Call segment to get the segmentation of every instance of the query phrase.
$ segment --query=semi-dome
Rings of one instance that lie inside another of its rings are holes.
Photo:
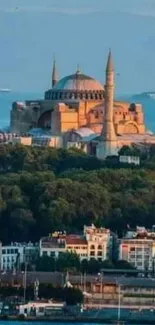
[[[56,83],[52,89],[48,90],[45,94],[45,99],[62,100],[71,99],[75,99],[98,100],[102,100],[104,97],[104,88],[102,84],[93,78],[84,74],[78,69],[75,74],[69,75],[61,79]]]

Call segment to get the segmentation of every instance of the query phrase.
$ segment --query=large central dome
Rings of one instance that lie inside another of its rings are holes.
[[[103,86],[96,80],[82,73],[78,70],[75,74],[70,75],[63,78],[54,86],[53,90],[66,90],[83,91],[99,91],[104,90]]]
[[[102,100],[104,97],[104,88],[101,83],[100,83],[96,80],[93,78],[82,73],[78,69],[75,74],[69,75],[61,79],[56,83],[52,89],[48,90],[45,94],[45,99],[47,99],[58,100],[58,101],[62,100],[66,101],[71,100]]]

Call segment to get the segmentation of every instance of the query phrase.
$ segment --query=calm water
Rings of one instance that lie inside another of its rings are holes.
[[[51,322],[53,323],[45,322],[38,322],[38,321],[36,322],[32,321],[34,322],[21,321],[23,322],[17,321],[0,321],[0,324],[3,325],[3,324],[6,325],[4,324],[9,325],[22,325],[20,324],[29,325],[50,325],[48,324],[57,325],[66,325],[67,323],[62,323],[54,322],[56,323]],[[93,323],[83,323],[83,325],[90,325]],[[70,325],[77,325],[77,323],[68,323]],[[103,323],[101,324],[103,325],[108,325],[110,324]],[[94,325],[100,325],[100,324],[94,323]],[[129,323],[127,323],[129,324],[125,323],[126,325],[130,325]],[[114,324],[113,321],[111,324]],[[149,325],[147,324],[142,324],[145,325]],[[134,325],[136,325],[135,323]]]
[[[0,128],[9,126],[10,114],[10,112],[12,104],[12,102],[17,101],[22,101],[26,99],[34,100],[35,99],[43,99],[44,94],[42,93],[17,93],[12,92],[8,93],[0,93]],[[145,116],[145,121],[148,129],[154,131],[155,133],[155,99],[149,99],[143,98],[142,96],[138,98],[138,102],[142,104],[143,104]],[[122,99],[127,101],[134,102],[135,98],[134,94],[133,96],[123,96]],[[137,98],[136,101],[137,103]]]
[[[61,323],[55,322],[57,323],[41,322],[29,322],[23,321],[25,322],[21,321],[23,322],[17,321],[0,321],[0,324],[3,325],[22,325],[20,324],[29,325],[50,325],[48,324],[57,325],[67,325],[67,324],[72,325],[76,325],[79,323]],[[83,323],[83,325],[91,325],[92,323]],[[97,325],[102,325],[100,324],[94,323],[92,324]],[[103,323],[102,324],[103,325],[108,325],[110,324]],[[127,325],[130,325],[130,323],[126,324],[128,323],[124,323]],[[113,321],[111,324],[115,324]],[[149,325],[147,324],[142,324],[145,325]],[[135,323],[134,325],[136,325]]]

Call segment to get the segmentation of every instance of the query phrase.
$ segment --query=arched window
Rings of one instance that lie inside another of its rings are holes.
[[[90,247],[91,250],[95,249],[95,247],[96,246],[92,245]]]
[[[98,250],[102,250],[102,246],[100,245],[98,245]]]

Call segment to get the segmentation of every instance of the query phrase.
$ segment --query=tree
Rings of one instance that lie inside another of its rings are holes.
[[[64,292],[63,293],[64,299],[67,305],[72,305],[81,304],[83,303],[83,299],[84,299],[82,291],[78,289],[74,288],[64,288]]]
[[[59,256],[57,260],[56,261],[56,267],[57,271],[76,271],[80,269],[80,263],[79,256],[77,254],[73,253],[66,252],[68,253],[63,253],[60,255]]]
[[[124,260],[119,260],[115,262],[115,267],[118,269],[131,269],[131,270],[135,269],[128,261]]]
[[[3,243],[9,244],[12,241],[37,241],[42,237],[56,230],[65,230],[70,233],[77,232],[82,232],[84,224],[89,226],[92,222],[97,226],[107,227],[118,233],[120,237],[125,230],[128,223],[133,228],[138,224],[144,226],[151,227],[155,222],[155,197],[154,193],[155,183],[155,163],[153,153],[148,160],[143,159],[143,167],[136,168],[128,166],[124,169],[119,165],[107,162],[103,162],[78,150],[69,150],[49,148],[25,147],[21,145],[13,146],[10,144],[6,145],[1,145],[0,156],[0,237]],[[135,155],[135,148],[122,148],[122,150],[133,150]]]
[[[52,257],[46,256],[42,255],[44,256],[39,257],[36,262],[36,271],[51,272],[55,271],[56,267],[56,263],[54,258]]]
[[[124,145],[119,151],[119,156],[125,155],[130,156],[140,156],[141,154],[139,150],[134,145],[128,146]]]
[[[104,260],[101,265],[102,268],[105,269],[103,268],[107,269],[111,269],[115,268],[115,267],[111,260]]]

